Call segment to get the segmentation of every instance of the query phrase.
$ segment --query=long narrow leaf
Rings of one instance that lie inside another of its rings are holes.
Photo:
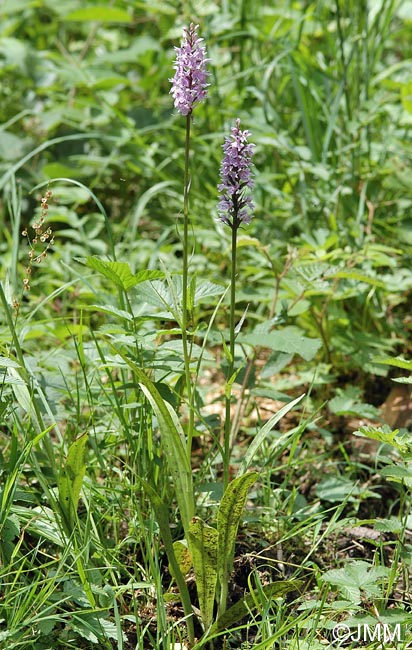
[[[192,557],[199,603],[203,626],[206,631],[209,628],[213,619],[213,611],[215,596],[217,576],[218,540],[218,533],[216,529],[206,525],[201,519],[196,517],[192,521],[190,525],[188,539]]]
[[[184,530],[186,535],[189,529],[189,525],[194,513],[194,504],[192,475],[180,434],[166,405],[153,383],[146,376],[144,381],[139,377],[139,385],[152,407],[156,415],[161,433],[163,444],[167,454],[168,466],[174,482],[176,493],[176,497]]]
[[[234,546],[240,521],[244,508],[248,491],[251,486],[257,479],[258,475],[257,471],[238,477],[228,484],[221,501],[218,512],[217,519],[218,541],[218,578],[220,586],[220,594],[219,613],[222,614],[226,607],[228,587],[228,581],[234,554]]]
[[[170,530],[170,525],[167,506],[163,502],[159,495],[155,491],[146,481],[139,479],[152,504],[165,548],[168,560],[172,570],[172,574],[176,581],[180,594],[186,618],[189,636],[192,642],[194,637],[193,615],[193,611],[187,586],[175,554],[174,546]]]
[[[157,418],[163,444],[166,452],[169,469],[175,486],[177,502],[186,538],[190,522],[194,515],[194,497],[192,475],[190,464],[186,454],[183,431],[175,413],[168,403],[163,399],[153,382],[147,376],[143,370],[131,359],[115,348],[117,353],[121,356],[136,376],[141,389],[147,398]]]
[[[80,494],[80,492],[86,469],[85,456],[86,445],[89,435],[85,433],[74,441],[71,445],[68,452],[65,464],[61,470],[58,479],[59,499],[59,503],[65,523],[68,529],[69,535],[74,525]]]
[[[259,601],[259,592],[256,590],[243,598],[237,602],[231,607],[221,616],[217,620],[212,626],[209,633],[208,640],[215,634],[224,630],[228,629],[256,608]],[[268,600],[282,596],[291,591],[297,590],[302,584],[302,581],[296,580],[280,581],[263,586],[261,589]]]
[[[303,393],[302,395],[287,404],[283,407],[275,414],[268,421],[260,430],[251,443],[240,465],[238,472],[238,476],[243,475],[249,467],[257,451],[264,441],[266,437],[277,423],[291,410],[303,399],[304,395]]]

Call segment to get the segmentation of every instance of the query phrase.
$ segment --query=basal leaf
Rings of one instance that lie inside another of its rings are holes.
[[[182,575],[186,575],[192,567],[193,563],[191,553],[188,547],[186,540],[176,540],[173,544],[174,553]],[[173,568],[169,565],[169,571],[174,578]]]
[[[398,483],[403,483],[410,488],[412,487],[412,467],[408,464],[409,465],[390,465],[383,468],[379,471],[380,474],[388,479]]]
[[[219,535],[219,574],[225,566],[228,559],[232,553],[241,517],[245,506],[246,499],[249,488],[255,483],[258,477],[258,472],[251,472],[236,478],[229,483],[224,493],[218,510],[217,519],[217,527]]]
[[[381,532],[392,533],[400,534],[403,528],[403,524],[401,520],[397,517],[392,516],[390,519],[376,519],[374,525],[374,529]]]
[[[196,581],[196,585],[203,626],[206,631],[209,628],[213,619],[213,611],[215,596],[217,576],[218,548],[218,533],[216,529],[206,525],[200,518],[196,517],[190,522],[188,538],[192,558]]]
[[[390,570],[386,567],[380,566],[374,566],[363,560],[358,560],[340,569],[333,569],[324,573],[322,577],[323,581],[334,585],[338,588],[345,598],[357,605],[361,600],[363,592],[369,595],[378,596],[380,589],[381,579],[387,576]]]
[[[220,588],[219,601],[219,614],[223,614],[226,608],[228,588],[228,581],[231,568],[233,562],[234,546],[240,521],[245,505],[248,490],[251,486],[257,480],[258,472],[252,472],[236,478],[228,484],[224,493],[218,510],[217,519],[218,541],[218,562],[217,569]]]

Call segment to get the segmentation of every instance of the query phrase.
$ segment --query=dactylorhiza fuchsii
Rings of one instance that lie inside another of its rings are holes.
[[[223,453],[222,452],[223,462],[224,484],[226,489],[229,482],[229,476],[231,441],[231,392],[235,368],[235,342],[238,330],[244,318],[243,316],[238,327],[235,326],[236,308],[236,278],[237,256],[237,234],[241,225],[250,223],[254,209],[254,205],[251,194],[254,186],[252,174],[252,161],[255,145],[248,142],[250,131],[240,129],[240,119],[237,119],[230,136],[226,137],[222,146],[224,154],[220,169],[219,200],[218,208],[219,220],[231,228],[230,312],[229,325],[229,341],[227,379],[227,385],[225,397],[225,419]]]
[[[221,164],[220,175],[221,181],[218,187],[220,198],[218,206],[219,220],[228,225],[233,229],[237,230],[240,225],[250,223],[254,207],[251,192],[254,186],[252,174],[252,161],[255,145],[248,142],[248,138],[251,134],[248,130],[240,131],[240,119],[237,119],[232,130],[232,135],[226,138],[223,146],[224,156]]]
[[[192,386],[191,357],[191,344],[189,339],[192,335],[192,325],[188,307],[189,285],[189,204],[190,176],[189,172],[190,160],[191,125],[193,111],[196,105],[207,97],[208,79],[206,48],[197,34],[198,26],[192,23],[183,29],[183,38],[180,47],[175,47],[176,57],[173,66],[175,70],[174,78],[169,79],[172,85],[170,92],[174,99],[174,105],[180,115],[185,118],[184,174],[183,183],[183,221],[182,244],[182,282],[180,327],[181,325],[185,381],[182,393],[186,392],[186,404],[188,405],[189,419],[187,427],[187,443],[186,447],[188,459],[190,462],[194,427],[194,398],[195,392]]]
[[[170,91],[174,99],[174,105],[181,115],[186,116],[191,114],[196,104],[205,99],[207,92],[208,85],[207,80],[208,75],[206,63],[211,59],[207,58],[206,46],[202,45],[203,39],[198,37],[197,31],[199,26],[191,23],[189,28],[184,28],[183,33],[183,39],[180,47],[175,47],[176,55],[176,59],[174,65],[175,73],[174,77],[170,80],[172,87]]]

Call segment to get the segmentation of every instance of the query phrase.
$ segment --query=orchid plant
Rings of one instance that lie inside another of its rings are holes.
[[[188,310],[189,274],[189,213],[191,121],[195,107],[206,98],[208,88],[207,51],[198,35],[198,26],[193,24],[184,29],[181,46],[176,48],[175,74],[171,80],[175,108],[186,120],[186,134],[184,151],[182,265],[182,291],[180,324],[182,338],[185,382],[181,400],[185,398],[189,413],[186,436],[177,413],[157,392],[155,387],[139,368],[134,367],[142,389],[156,414],[168,458],[184,532],[184,540],[172,541],[166,507],[150,486],[144,484],[154,507],[170,564],[170,570],[177,583],[185,612],[190,644],[194,640],[193,609],[191,604],[184,576],[193,567],[196,583],[201,623],[207,640],[243,616],[252,603],[248,601],[227,611],[228,585],[233,562],[236,536],[249,490],[258,478],[257,472],[247,472],[255,452],[272,425],[261,430],[239,470],[237,477],[229,481],[230,454],[231,388],[238,371],[235,367],[235,342],[238,329],[235,325],[237,241],[239,228],[250,223],[254,207],[252,193],[254,182],[252,174],[252,161],[255,145],[249,142],[250,131],[240,129],[240,119],[236,119],[235,124],[223,145],[223,157],[220,172],[218,219],[232,230],[230,301],[229,345],[224,345],[229,361],[226,382],[223,439],[220,449],[223,465],[223,495],[219,504],[215,525],[210,525],[197,516],[193,489],[191,459],[195,409],[191,354],[193,334]],[[289,583],[277,583],[275,592],[279,595],[293,588]],[[269,585],[271,594],[275,586]]]
[[[237,244],[238,231],[241,225],[250,223],[254,207],[253,200],[251,195],[254,185],[251,168],[255,145],[247,141],[251,134],[248,130],[240,131],[240,119],[237,119],[232,131],[231,137],[227,137],[223,146],[224,155],[220,169],[221,182],[218,186],[220,197],[218,208],[220,221],[229,226],[232,233],[230,299],[229,345],[228,358],[227,386],[225,400],[225,421],[223,459],[224,475],[224,483],[227,487],[229,477],[231,426],[231,390],[237,371],[234,372],[236,330],[235,325],[236,285]]]
[[[228,609],[228,586],[232,568],[237,534],[249,490],[258,478],[258,473],[249,471],[255,453],[276,422],[298,402],[300,398],[287,404],[258,432],[246,453],[234,479],[230,479],[232,385],[239,371],[235,366],[235,342],[243,320],[236,326],[235,317],[237,261],[237,240],[239,229],[250,224],[254,212],[252,161],[256,145],[249,141],[250,131],[241,129],[240,118],[236,119],[230,133],[224,140],[218,192],[217,219],[231,230],[230,318],[228,340],[223,345],[228,361],[225,392],[225,411],[221,440],[218,444],[218,460],[222,461],[223,491],[214,522],[208,523],[198,516],[196,498],[193,482],[192,445],[195,428],[195,385],[197,376],[193,371],[193,340],[195,332],[191,311],[194,279],[189,277],[189,265],[191,130],[194,109],[208,96],[207,50],[198,34],[198,25],[192,24],[183,30],[182,46],[176,48],[175,73],[171,80],[171,93],[177,113],[185,119],[184,174],[183,183],[182,280],[181,298],[174,299],[174,314],[181,334],[183,355],[182,381],[178,383],[178,402],[174,406],[162,396],[156,384],[140,366],[138,360],[125,352],[121,345],[112,344],[118,360],[120,356],[134,377],[156,418],[182,524],[184,539],[172,540],[168,507],[147,478],[137,478],[152,504],[169,562],[170,572],[177,584],[185,615],[189,644],[194,647],[195,632],[194,619],[198,616],[204,632],[199,648],[245,615],[256,602],[252,593]],[[141,280],[132,275],[125,264],[88,259],[87,264],[111,277],[115,275],[124,291]],[[280,581],[266,586],[268,596],[281,595],[296,587],[296,583]],[[193,568],[195,578],[199,607],[195,608],[191,600],[185,576]],[[148,279],[158,280],[158,272],[152,272]]]

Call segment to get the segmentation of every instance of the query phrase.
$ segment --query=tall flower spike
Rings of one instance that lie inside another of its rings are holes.
[[[174,77],[169,80],[172,84],[170,92],[174,98],[174,107],[184,116],[191,114],[195,105],[206,97],[208,84],[207,79],[208,73],[206,68],[206,64],[210,59],[206,58],[206,47],[201,44],[203,39],[198,37],[197,32],[198,26],[192,23],[188,28],[184,28],[181,47],[175,47],[176,53],[176,60],[173,67],[176,71]]]
[[[254,206],[250,192],[254,186],[251,169],[255,145],[248,142],[248,138],[251,134],[248,130],[240,131],[240,119],[237,119],[232,130],[232,135],[226,138],[222,146],[224,153],[220,171],[221,182],[218,186],[220,197],[218,208],[220,221],[236,229],[242,224],[249,224],[251,220]]]

